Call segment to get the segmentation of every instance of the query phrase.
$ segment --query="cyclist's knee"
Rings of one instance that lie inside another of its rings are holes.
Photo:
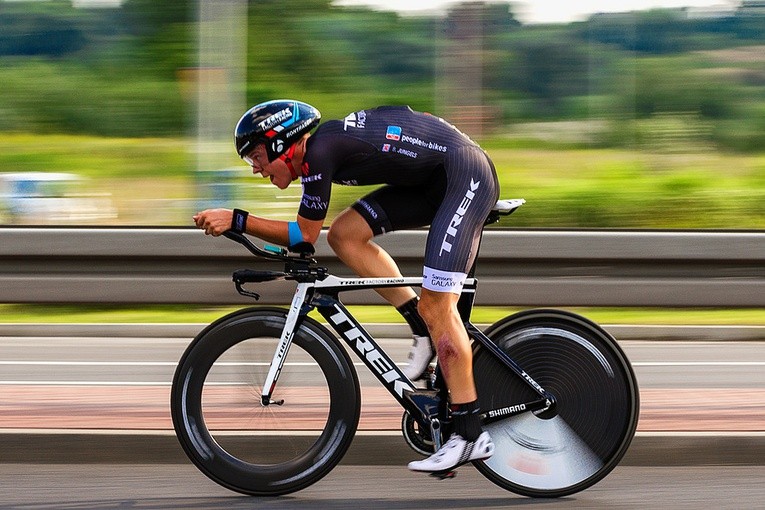
[[[345,235],[341,227],[339,227],[333,223],[330,227],[327,232],[327,241],[331,248],[336,252],[341,249],[344,243],[344,239]]]
[[[334,252],[340,254],[348,253],[361,243],[368,241],[360,237],[356,236],[352,229],[340,227],[333,224],[327,232],[327,239],[328,243]]]
[[[458,296],[450,293],[444,293],[429,291],[424,288],[418,306],[418,312],[430,329],[435,324],[444,323],[452,314],[457,315],[457,311],[455,305]]]
[[[364,220],[355,211],[349,210],[354,214],[351,214],[347,211],[339,215],[331,225],[327,233],[327,240],[329,245],[336,253],[345,252],[360,244],[368,242],[373,236],[371,230]]]

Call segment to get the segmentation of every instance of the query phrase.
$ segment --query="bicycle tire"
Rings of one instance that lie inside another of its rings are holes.
[[[561,497],[584,490],[601,480],[617,465],[627,450],[636,430],[639,412],[639,396],[636,378],[627,357],[610,334],[588,319],[569,312],[554,310],[530,310],[507,317],[487,329],[486,334],[530,376],[555,398],[555,405],[551,410],[540,413],[527,412],[485,425],[495,444],[495,452],[492,458],[474,463],[477,469],[492,482],[517,494],[533,497]],[[501,408],[538,399],[538,395],[518,376],[477,342],[474,354],[474,374],[480,403],[484,410]]]
[[[175,432],[186,454],[201,472],[220,485],[243,494],[265,496],[284,494],[300,490],[320,480],[340,461],[350,445],[357,427],[360,413],[360,392],[358,378],[347,352],[322,325],[305,316],[294,334],[293,341],[272,397],[276,401],[284,399],[284,404],[261,405],[262,386],[286,319],[287,310],[268,308],[250,308],[235,312],[216,321],[199,334],[184,353],[175,372],[171,392],[171,412]]]

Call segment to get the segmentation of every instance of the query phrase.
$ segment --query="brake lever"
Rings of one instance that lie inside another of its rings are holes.
[[[241,282],[234,280],[236,290],[239,294],[247,297],[254,298],[256,301],[260,299],[260,294],[244,289]]]

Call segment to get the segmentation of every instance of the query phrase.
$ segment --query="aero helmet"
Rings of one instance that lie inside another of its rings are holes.
[[[305,103],[294,100],[273,100],[256,105],[246,112],[237,123],[235,130],[235,143],[237,152],[240,157],[244,157],[255,148],[258,143],[264,143],[269,162],[273,161],[283,154],[305,134],[318,125],[322,115],[317,109]]]

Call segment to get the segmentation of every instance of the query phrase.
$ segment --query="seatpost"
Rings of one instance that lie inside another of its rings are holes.
[[[472,288],[468,291],[463,290],[457,303],[457,307],[460,317],[463,322],[466,322],[470,320],[471,315],[474,303],[475,295],[475,287],[470,287]]]

